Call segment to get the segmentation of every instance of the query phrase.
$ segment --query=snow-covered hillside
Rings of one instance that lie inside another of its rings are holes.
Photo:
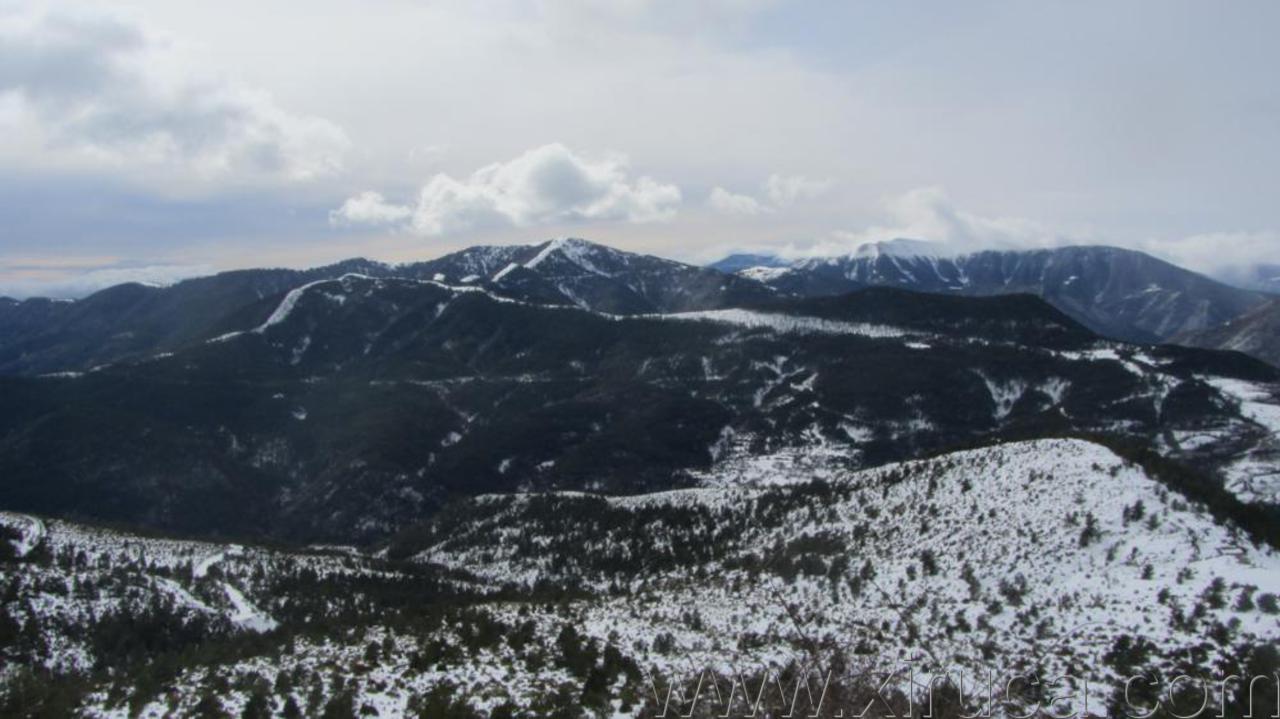
[[[706,487],[624,497],[569,493],[482,496],[461,502],[372,556],[341,546],[301,551],[144,537],[11,513],[0,514],[9,557],[0,563],[6,666],[3,682],[29,688],[28,664],[67,678],[46,690],[75,698],[87,716],[170,716],[206,712],[317,715],[327,711],[399,716],[425,711],[516,713],[582,704],[597,713],[628,716],[659,706],[651,685],[681,681],[693,667],[726,676],[840,661],[852,668],[907,661],[923,672],[996,670],[1072,676],[1075,708],[1102,714],[1121,677],[1142,669],[1237,666],[1250,651],[1280,639],[1280,555],[1111,450],[1083,440],[1049,439],[999,445],[859,471],[840,470],[832,461],[806,481],[806,465],[786,454],[748,466],[728,459],[703,477]]]
[[[497,583],[588,585],[598,595],[623,594],[582,604],[583,631],[598,638],[617,636],[628,646],[670,634],[674,652],[645,651],[639,662],[674,672],[686,664],[724,669],[764,662],[780,666],[811,643],[884,659],[920,658],[972,669],[985,664],[1056,673],[1087,666],[1093,708],[1100,709],[1119,676],[1105,658],[1123,636],[1152,642],[1152,665],[1169,668],[1189,646],[1201,647],[1211,663],[1234,656],[1239,643],[1273,642],[1280,634],[1275,594],[1280,591],[1280,557],[1099,445],[1076,440],[1042,440],[981,449],[855,473],[833,481],[762,489],[717,488],[613,499],[584,496],[479,498],[460,523],[446,523],[441,541],[420,551],[418,560],[468,568]]]

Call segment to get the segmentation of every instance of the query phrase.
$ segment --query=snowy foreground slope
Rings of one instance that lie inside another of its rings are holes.
[[[463,502],[371,557],[338,548],[298,552],[143,538],[10,514],[0,515],[14,552],[0,566],[4,608],[5,681],[41,696],[38,682],[17,668],[25,658],[57,671],[81,671],[87,680],[56,685],[63,696],[83,697],[78,713],[96,716],[274,713],[315,715],[345,709],[383,716],[539,712],[569,705],[603,715],[660,711],[667,687],[707,668],[720,677],[755,676],[811,665],[869,669],[908,663],[921,674],[1037,671],[1072,676],[1073,708],[1103,715],[1118,683],[1137,670],[1231,669],[1280,637],[1280,556],[1100,445],[1077,440],[1037,440],[972,450],[812,481],[763,487],[721,486],[619,498],[573,493],[483,496]],[[141,642],[140,656],[117,657],[122,643]]]

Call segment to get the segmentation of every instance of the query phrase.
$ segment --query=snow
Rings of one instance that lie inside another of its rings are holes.
[[[857,637],[880,657],[905,657],[903,638],[910,635],[949,664],[1010,666],[1021,657],[1045,661],[1046,673],[1071,667],[1089,672],[1091,705],[1100,708],[1116,681],[1100,658],[1122,634],[1148,637],[1162,648],[1201,644],[1211,622],[1236,621],[1241,642],[1280,636],[1280,625],[1272,615],[1230,609],[1237,594],[1280,590],[1280,556],[1252,544],[1234,528],[1216,523],[1208,512],[1173,493],[1103,447],[1079,440],[1038,440],[969,451],[855,473],[831,480],[835,492],[790,505],[785,516],[764,524],[756,510],[774,497],[803,497],[803,486],[679,490],[627,498],[603,498],[613,508],[636,512],[656,507],[704,507],[721,522],[738,512],[750,518],[725,545],[730,557],[764,555],[801,537],[843,537],[844,546],[858,546],[850,572],[865,558],[874,561],[875,576],[859,594],[822,576],[747,575],[718,562],[693,568],[646,575],[636,595],[585,601],[577,624],[594,637],[619,637],[621,646],[642,645],[643,664],[668,673],[687,665],[718,667],[737,661],[781,662],[798,650],[792,617],[809,617],[813,641],[841,646]],[[490,497],[475,501],[491,514],[466,531],[477,537],[473,552],[466,536],[449,538],[450,549],[429,549],[421,559],[476,571],[496,582],[556,581],[557,570],[540,555],[516,556],[509,538],[541,544],[536,526],[522,524],[520,498]],[[632,530],[650,551],[695,537],[655,519]],[[609,556],[627,537],[604,534],[575,547],[575,557]],[[1171,625],[1162,606],[1197,607],[1207,618],[1194,630]],[[604,592],[612,578],[582,562],[573,564],[587,574],[572,581]],[[1216,577],[1223,579],[1228,607],[1202,607],[1201,595]],[[678,649],[672,656],[644,650],[643,646],[661,633],[671,633]],[[1096,538],[1086,546],[1079,540],[1086,515],[1096,524]],[[919,556],[928,549],[940,569],[934,577],[923,571]],[[894,511],[885,522],[869,521],[868,504]],[[744,657],[735,639],[756,636],[758,649]],[[1202,644],[1214,656],[1230,655],[1232,645]],[[960,632],[949,627],[957,615],[978,627]],[[1144,518],[1131,521],[1125,513],[1141,502]],[[1021,584],[1016,603],[1003,592]],[[700,618],[696,629],[685,619],[693,612]],[[586,496],[562,493],[569,502]],[[972,571],[973,587],[961,574]]]
[[[1280,400],[1267,385],[1223,377],[1201,376],[1199,378],[1213,387],[1239,405],[1240,413],[1245,417],[1261,426],[1273,436],[1280,435]]]
[[[547,243],[545,247],[535,256],[525,263],[525,267],[529,269],[534,269],[545,260],[553,253],[561,249],[567,242],[567,238],[557,238]]]
[[[490,281],[498,282],[508,274],[520,266],[516,263],[509,263],[505,268],[501,270],[492,277]]]
[[[20,536],[13,544],[14,553],[17,557],[22,558],[27,556],[42,543],[47,533],[45,522],[37,517],[9,512],[0,511],[0,525],[9,526],[17,525]]]
[[[311,288],[332,281],[327,279],[310,282],[290,290],[272,313],[263,323],[251,330],[254,334],[262,334],[268,329],[285,321],[289,316],[303,295]]]
[[[740,309],[724,309],[655,315],[644,315],[640,317],[666,320],[719,323],[755,329],[767,329],[782,333],[807,334],[858,335],[873,338],[898,338],[913,334],[906,330],[886,325],[867,323],[855,323],[809,317]]]
[[[227,583],[223,583],[223,588],[227,597],[235,609],[234,613],[229,617],[231,622],[248,630],[260,633],[274,630],[279,625],[276,621],[253,605],[239,590]]]
[[[791,272],[792,270],[786,267],[771,267],[760,266],[745,268],[735,273],[745,278],[763,282],[774,280]]]
[[[557,253],[573,264],[593,274],[604,276],[612,276],[592,262],[589,256],[596,248],[586,241],[573,238],[556,238],[547,243],[535,256],[525,263],[526,269],[534,269],[544,262],[551,256]]]
[[[998,421],[1008,416],[1016,404],[1022,397],[1028,388],[1027,382],[1016,379],[1003,381],[994,379],[979,371],[975,371],[983,380],[994,403],[993,417]]]
[[[1120,363],[1126,370],[1138,377],[1144,377],[1147,373],[1143,368],[1131,359],[1121,354],[1116,346],[1101,346],[1081,351],[1061,351],[1057,353],[1060,357],[1080,361],[1108,361]]]
[[[1236,405],[1241,416],[1267,433],[1265,439],[1228,464],[1223,471],[1226,488],[1243,501],[1280,504],[1280,398],[1271,386],[1225,377],[1197,376],[1218,391],[1230,402]],[[1191,442],[1180,446],[1187,451],[1203,446],[1210,446],[1224,439],[1230,439],[1230,433],[1213,432],[1210,436],[1188,438]]]
[[[222,562],[229,556],[238,556],[243,553],[243,548],[236,545],[232,545],[225,550],[216,553],[202,559],[193,566],[192,573],[193,578],[198,579],[204,578],[213,567]]]
[[[1060,405],[1067,391],[1072,384],[1068,381],[1059,377],[1050,377],[1036,387],[1050,398],[1054,405]]]
[[[240,713],[255,675],[273,684],[280,674],[301,668],[323,677],[342,667],[359,707],[367,703],[383,716],[404,715],[408,699],[448,680],[482,714],[508,699],[524,707],[574,678],[552,661],[530,662],[531,653],[554,647],[557,634],[567,624],[601,644],[611,643],[656,676],[685,676],[690,666],[722,670],[779,666],[815,645],[843,650],[847,655],[904,661],[926,648],[931,660],[957,667],[1017,668],[1030,658],[1046,676],[1083,671],[1095,714],[1120,680],[1100,659],[1120,635],[1147,637],[1162,650],[1152,659],[1161,670],[1174,669],[1185,648],[1195,647],[1208,667],[1233,655],[1237,644],[1274,642],[1280,634],[1276,616],[1232,607],[1238,596],[1280,592],[1280,558],[1099,445],[1079,440],[1041,440],[1013,443],[854,472],[839,469],[838,455],[816,462],[824,446],[815,441],[787,452],[745,458],[739,450],[754,438],[725,433],[724,454],[705,478],[708,486],[626,497],[554,493],[574,522],[614,512],[573,541],[559,543],[533,495],[490,495],[468,500],[468,520],[418,557],[454,569],[487,591],[546,583],[576,590],[563,601],[488,600],[467,608],[514,626],[529,621],[534,638],[522,652],[504,643],[466,651],[462,624],[452,621],[410,636],[371,617],[367,630],[317,637],[301,632],[287,651],[246,655],[216,667],[185,668],[138,716],[187,715],[215,675],[230,688],[219,698],[229,713]],[[270,609],[287,598],[264,595],[254,576],[301,565],[342,576],[395,569],[389,560],[376,565],[358,552],[288,553],[246,546],[142,538],[51,521],[45,532],[52,551],[86,551],[103,573],[142,572],[141,588],[189,613],[223,618],[240,632],[269,632],[277,626]],[[122,605],[77,606],[49,592],[23,600],[55,625]],[[91,667],[93,657],[68,638],[53,632],[46,638],[62,665]],[[127,704],[109,702],[105,687],[91,694],[85,716],[119,716]],[[436,642],[461,652],[459,659],[410,666],[426,644]],[[633,560],[633,553],[665,559],[619,573],[615,563]],[[675,547],[706,547],[694,561],[667,561]],[[1205,590],[1220,578],[1226,606],[1205,605]],[[1213,625],[1232,625],[1232,641],[1220,645],[1211,635]],[[784,569],[788,554],[817,565],[816,570]],[[675,651],[659,652],[652,640],[670,634]],[[847,418],[850,435],[869,436],[857,417]],[[1092,542],[1080,541],[1086,516],[1097,529]],[[385,647],[377,661],[363,659],[369,644]],[[27,518],[5,513],[0,518],[14,526]],[[927,550],[937,570],[927,572],[922,556]],[[855,584],[866,561],[874,573]],[[1136,521],[1128,514],[1140,503],[1145,513]],[[1183,626],[1169,620],[1175,611],[1188,620]],[[49,586],[41,577],[23,586]]]

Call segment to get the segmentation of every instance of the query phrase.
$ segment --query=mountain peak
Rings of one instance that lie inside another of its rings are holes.
[[[905,257],[939,257],[952,254],[945,251],[945,246],[940,243],[906,238],[896,238],[891,240],[865,243],[860,245],[850,254],[854,257],[877,257],[882,256]]]
[[[604,274],[590,262],[589,255],[597,255],[605,252],[611,255],[617,255],[624,254],[612,248],[579,238],[567,237],[553,239],[539,245],[531,245],[539,250],[536,255],[524,263],[525,268],[533,269],[554,255],[560,255],[566,260],[587,270],[600,274]]]

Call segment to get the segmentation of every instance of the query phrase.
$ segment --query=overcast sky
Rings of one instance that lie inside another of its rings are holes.
[[[589,0],[421,2],[407,0],[0,2],[0,294],[67,294],[131,278],[154,280],[245,266],[307,266],[358,255],[393,261],[425,259],[472,244],[526,242],[565,234],[696,262],[733,250],[770,248],[792,254],[845,252],[864,241],[907,235],[963,247],[1106,243],[1140,248],[1201,270],[1280,257],[1280,42],[1280,2],[772,2],[768,0]]]

